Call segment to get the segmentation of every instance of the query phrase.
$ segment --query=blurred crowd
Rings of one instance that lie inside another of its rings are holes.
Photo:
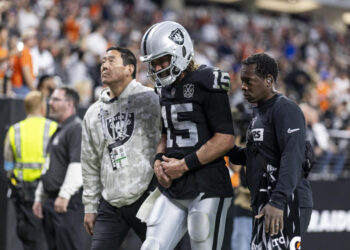
[[[325,19],[303,21],[283,15],[271,15],[239,12],[233,9],[216,7],[189,7],[177,11],[164,9],[150,0],[119,1],[107,0],[14,0],[0,2],[1,21],[0,30],[0,94],[4,96],[23,98],[31,89],[39,89],[49,96],[55,86],[64,84],[76,87],[81,97],[81,105],[86,107],[92,103],[102,87],[99,76],[100,58],[109,46],[124,46],[132,50],[138,58],[142,34],[154,23],[166,20],[173,20],[182,24],[189,32],[195,43],[195,59],[197,63],[216,66],[230,73],[232,86],[230,97],[233,115],[238,124],[236,129],[244,137],[245,126],[250,110],[245,102],[240,89],[239,69],[241,60],[255,52],[266,51],[279,61],[280,72],[277,89],[299,103],[305,113],[309,133],[308,138],[314,145],[318,163],[315,169],[316,173],[332,173],[336,178],[340,175],[346,164],[349,149],[350,113],[350,32],[336,30],[328,24]],[[147,65],[139,63],[137,71],[137,79],[144,84],[153,86],[147,77]],[[333,135],[332,131],[343,131]]]

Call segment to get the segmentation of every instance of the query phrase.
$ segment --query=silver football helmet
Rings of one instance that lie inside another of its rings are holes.
[[[143,62],[149,62],[149,68],[148,75],[155,83],[156,87],[164,87],[173,83],[181,73],[186,69],[194,54],[193,45],[190,36],[184,27],[176,22],[169,21],[165,21],[156,24],[150,27],[143,36],[141,44],[141,55],[140,60]],[[166,55],[170,55],[170,66],[157,72],[152,65],[152,61]]]

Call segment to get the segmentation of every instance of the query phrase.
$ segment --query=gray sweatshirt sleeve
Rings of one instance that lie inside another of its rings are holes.
[[[88,112],[84,118],[83,122],[82,131],[81,161],[82,168],[83,184],[83,201],[85,208],[85,213],[97,213],[98,203],[101,196],[102,188],[100,177],[100,172],[101,162],[98,150],[96,149],[92,138],[99,135],[96,133],[95,135],[95,128],[90,121],[90,116],[94,112]]]

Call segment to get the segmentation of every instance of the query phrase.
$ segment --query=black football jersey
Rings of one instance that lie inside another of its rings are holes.
[[[181,159],[187,155],[197,150],[212,137],[216,133],[233,134],[233,126],[227,91],[230,87],[230,79],[229,74],[218,69],[202,65],[195,71],[185,77],[181,82],[177,82],[169,86],[157,89],[160,99],[162,117],[163,133],[167,135],[166,156]],[[203,191],[207,197],[227,197],[232,195],[232,188],[227,167],[222,157],[216,160],[194,171],[189,171],[182,177],[173,181],[172,185],[168,190],[160,187],[163,192],[170,197],[184,199],[189,198],[193,198]]]

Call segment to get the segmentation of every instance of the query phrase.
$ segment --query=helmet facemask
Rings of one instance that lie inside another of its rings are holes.
[[[164,87],[169,85],[176,81],[178,77],[182,72],[175,64],[176,60],[176,56],[174,55],[170,55],[170,62],[169,66],[165,68],[158,71],[155,71],[155,70],[152,64],[152,61],[161,57],[165,56],[167,55],[163,55],[159,57],[154,59],[147,64],[149,64],[149,68],[147,76],[152,80],[154,81],[156,86],[159,87]]]

